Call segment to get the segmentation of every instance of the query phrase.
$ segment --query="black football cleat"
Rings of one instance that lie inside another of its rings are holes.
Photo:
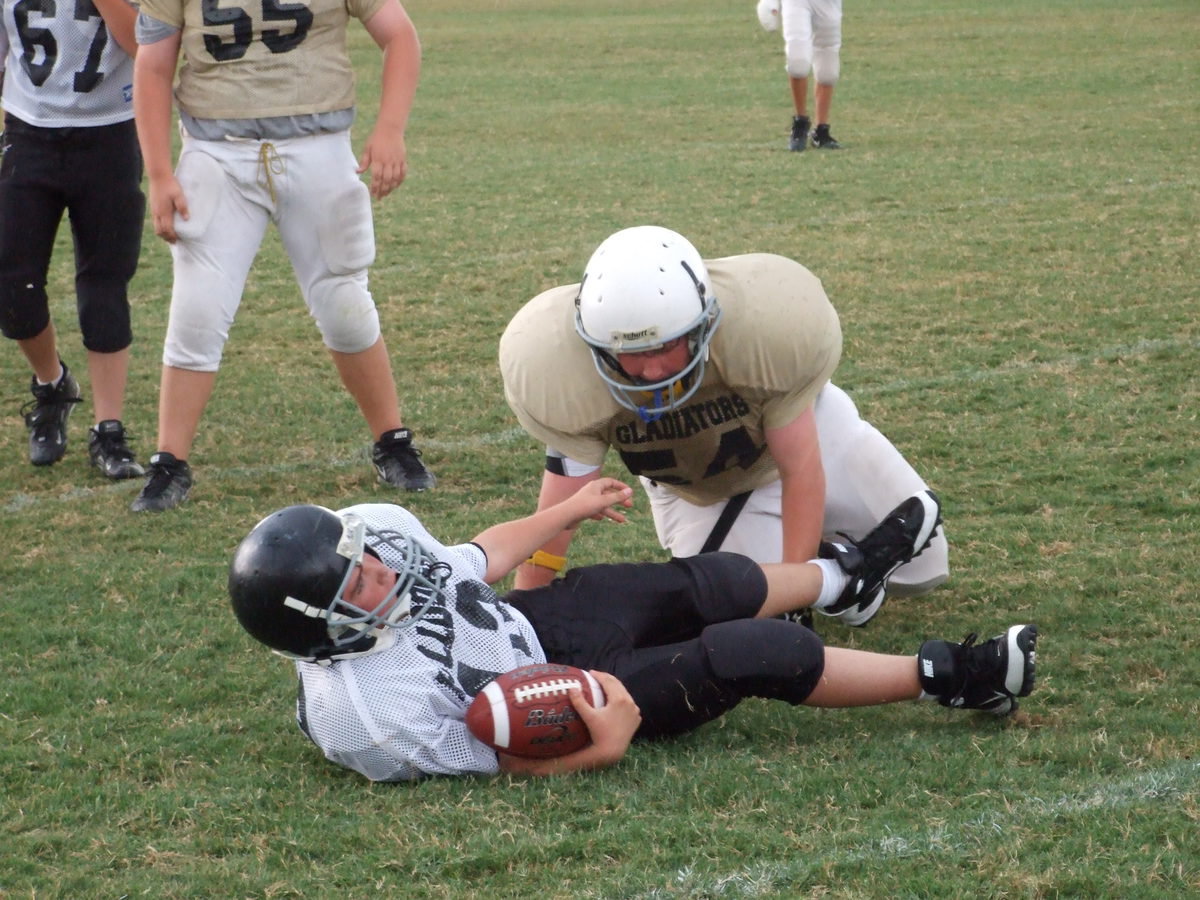
[[[802,152],[806,150],[811,123],[809,117],[805,116],[794,116],[789,141],[789,150],[795,152]]]
[[[983,710],[999,716],[1008,715],[1018,708],[1017,698],[1029,695],[1034,687],[1038,631],[1034,624],[1010,626],[1006,632],[976,646],[977,634],[971,634],[959,644],[941,640],[925,641],[918,655],[919,676],[923,690],[936,698],[941,705],[953,708]]]
[[[820,558],[834,559],[850,578],[850,582],[833,605],[815,610],[822,614],[838,618],[847,625],[862,627],[875,615],[884,602],[887,581],[896,569],[918,556],[930,543],[941,521],[939,501],[933,491],[925,490],[903,501],[874,529],[858,542],[842,534],[838,540],[822,542],[819,553]]]
[[[34,398],[21,409],[29,433],[29,461],[36,466],[52,465],[64,456],[67,445],[67,421],[75,405],[82,401],[78,383],[65,364],[61,363],[63,373],[57,385],[39,384],[35,376],[31,380],[31,391]]]
[[[134,452],[127,446],[125,429],[119,420],[104,420],[89,430],[89,462],[98,468],[108,479],[119,480],[143,476],[145,472],[142,466],[136,462]]]
[[[421,452],[412,443],[412,432],[406,428],[400,428],[383,434],[373,447],[372,460],[380,481],[408,491],[418,492],[432,489],[436,484],[436,479],[421,460]]]
[[[843,149],[842,146],[832,135],[827,124],[822,125],[818,125],[812,136],[812,146],[817,149],[834,150]]]
[[[133,511],[162,511],[174,508],[186,500],[193,482],[190,467],[186,461],[178,460],[173,454],[166,452],[156,452],[150,459],[146,482],[139,495],[130,506]]]

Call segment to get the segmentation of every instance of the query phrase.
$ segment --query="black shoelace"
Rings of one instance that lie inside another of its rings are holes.
[[[26,403],[21,409],[21,413],[28,427],[34,427],[40,425],[58,415],[57,406],[76,404],[82,402],[82,398],[72,397],[66,397],[48,401],[44,401],[36,398]]]

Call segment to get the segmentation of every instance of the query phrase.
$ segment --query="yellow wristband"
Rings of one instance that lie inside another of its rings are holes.
[[[542,550],[536,550],[526,562],[530,564],[542,567],[557,572],[562,571],[565,567],[567,560],[565,556],[559,556],[548,553]]]

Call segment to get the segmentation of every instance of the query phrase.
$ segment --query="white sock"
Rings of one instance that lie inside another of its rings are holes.
[[[34,377],[39,385],[46,385],[57,386],[61,381],[65,374],[65,370],[60,363],[59,374],[49,382],[43,382],[40,378],[36,378],[36,372]]]
[[[821,568],[823,573],[823,584],[817,600],[811,605],[815,608],[825,608],[833,604],[840,596],[849,582],[850,578],[842,569],[835,560],[825,559],[817,559],[810,561]]]

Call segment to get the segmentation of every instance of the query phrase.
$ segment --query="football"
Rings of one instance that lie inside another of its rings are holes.
[[[587,746],[591,739],[586,726],[576,713],[567,693],[571,687],[579,687],[593,707],[602,707],[605,702],[603,690],[591,674],[573,666],[547,663],[528,665],[503,674],[488,684],[474,698],[466,713],[466,723],[473,736],[497,751],[524,758],[547,758],[565,755]]]

